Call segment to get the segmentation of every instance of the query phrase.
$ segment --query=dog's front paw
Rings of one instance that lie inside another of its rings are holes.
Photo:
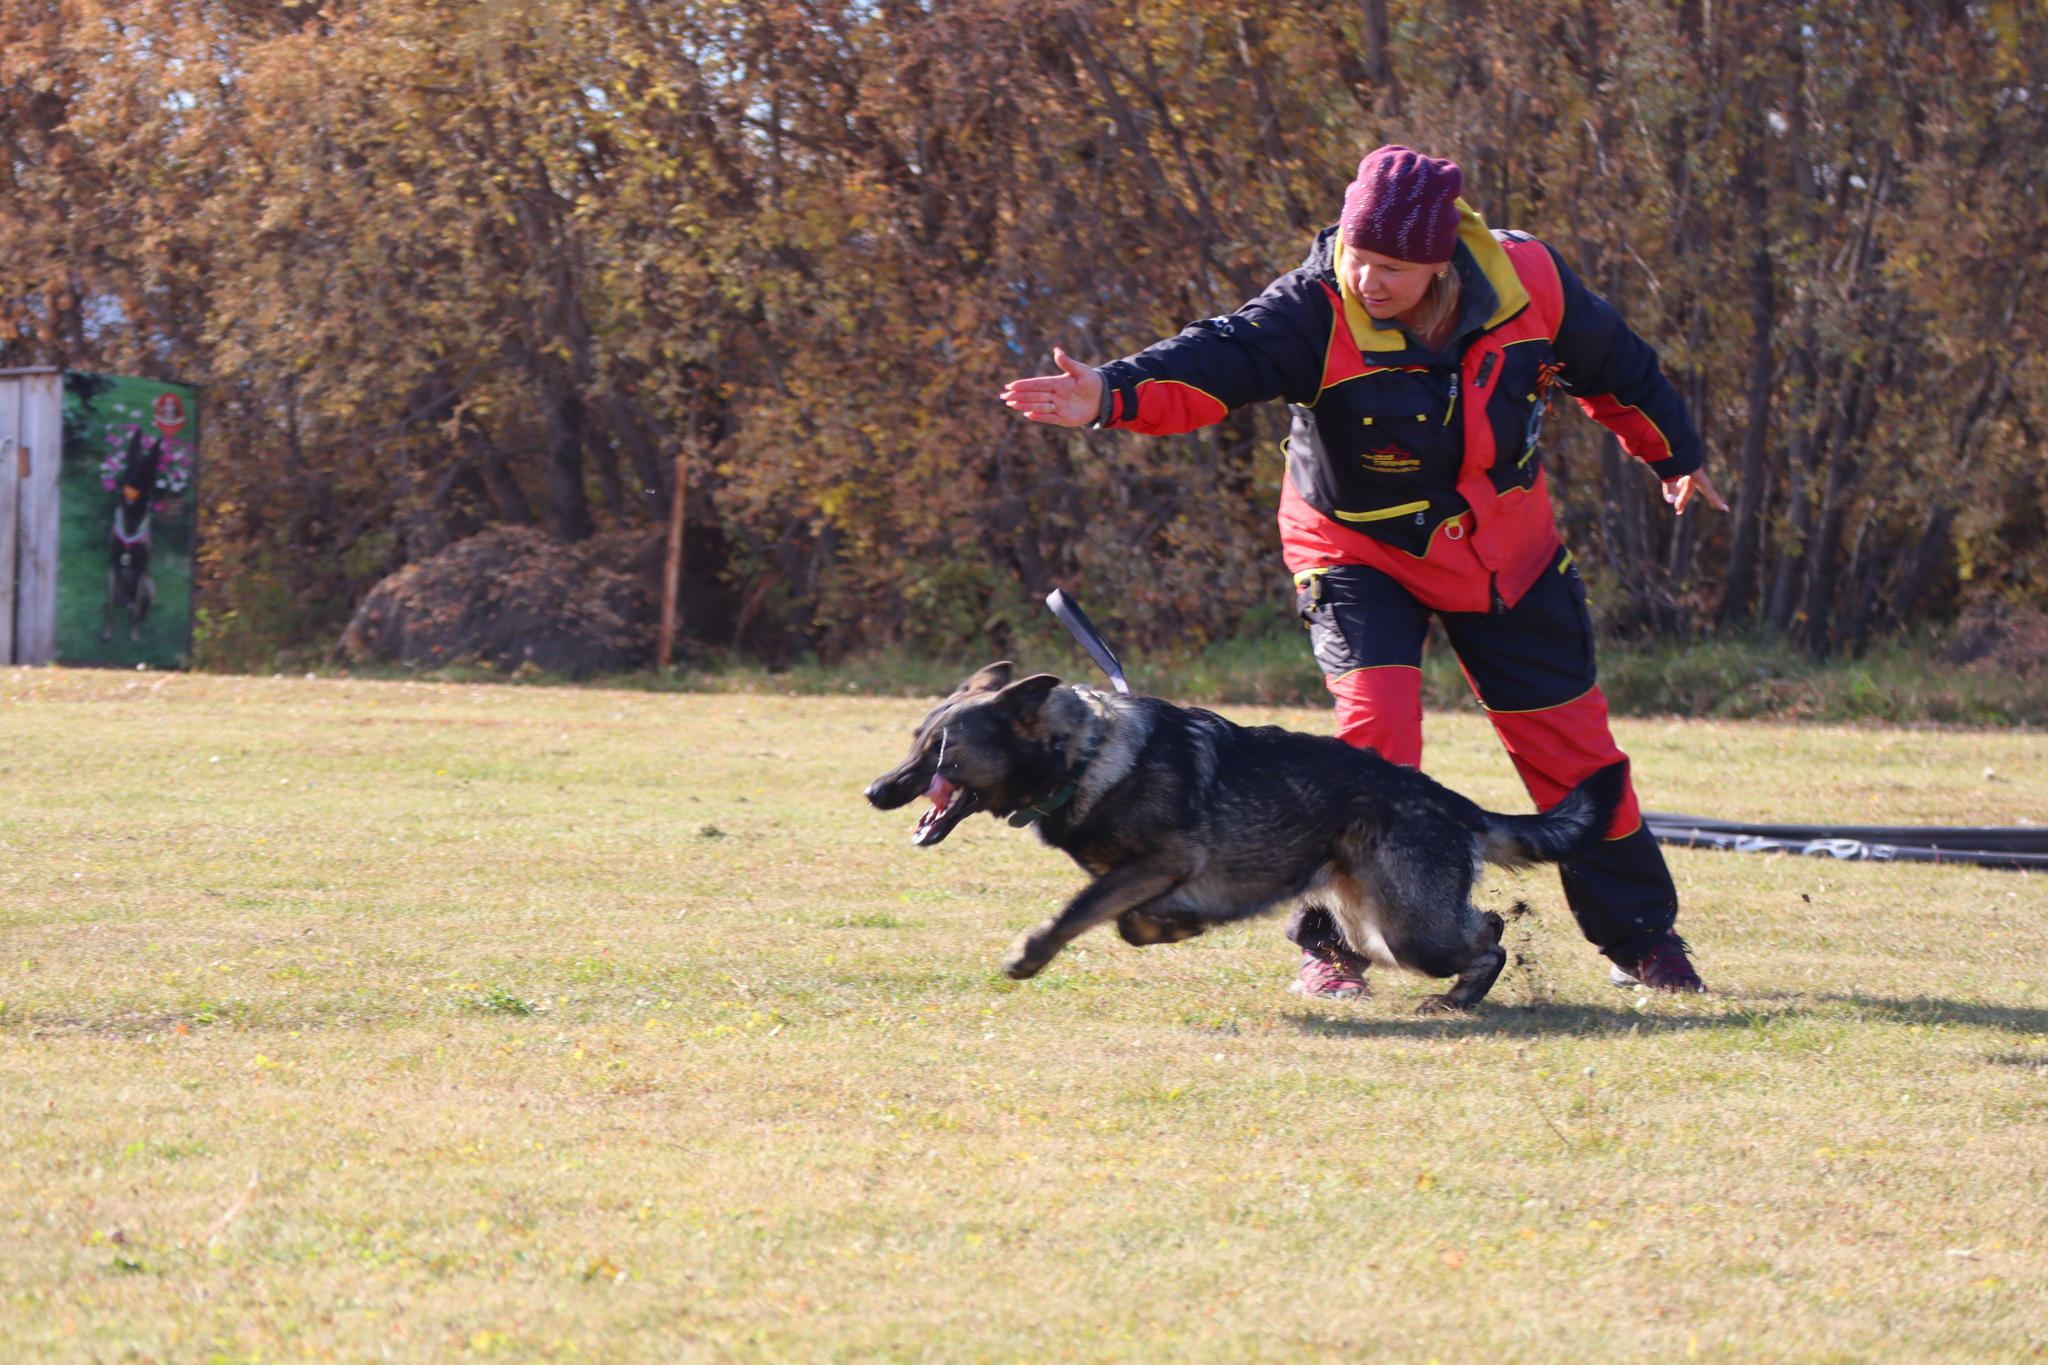
[[[1449,995],[1440,994],[1425,997],[1416,1005],[1415,1014],[1423,1016],[1459,1016],[1471,1014],[1471,1010],[1453,1000]]]
[[[1058,949],[1048,950],[1035,931],[1026,931],[1014,941],[1002,964],[1003,973],[1013,980],[1025,980],[1035,976],[1048,964]]]

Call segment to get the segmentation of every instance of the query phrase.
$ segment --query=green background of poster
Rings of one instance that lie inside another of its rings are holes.
[[[179,668],[190,662],[193,615],[192,580],[200,418],[197,390],[191,386],[124,377],[69,373],[65,374],[63,459],[59,477],[59,528],[56,652],[62,662]],[[109,456],[118,456],[132,430],[140,427],[146,442],[160,435],[151,417],[157,398],[172,393],[184,404],[185,424],[166,443],[183,449],[188,485],[180,492],[160,488],[152,516],[150,566],[156,596],[139,641],[129,640],[130,613],[126,606],[115,611],[113,639],[102,641],[108,597],[110,535],[120,493],[105,486]]]

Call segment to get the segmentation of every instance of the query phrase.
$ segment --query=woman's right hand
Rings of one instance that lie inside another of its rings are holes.
[[[1034,377],[1010,381],[1000,393],[1005,406],[1034,421],[1067,427],[1084,427],[1093,424],[1100,413],[1103,385],[1097,370],[1073,360],[1060,347],[1055,347],[1054,359],[1061,371],[1060,375]]]
[[[1703,468],[1688,475],[1664,482],[1662,486],[1664,498],[1673,507],[1676,515],[1683,515],[1695,493],[1705,497],[1708,503],[1722,512],[1731,510]]]

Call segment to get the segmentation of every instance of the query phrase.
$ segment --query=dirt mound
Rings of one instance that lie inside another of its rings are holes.
[[[2048,612],[1991,601],[1970,608],[1958,622],[1953,637],[1941,655],[1944,661],[1970,667],[1973,671],[2006,673],[2022,677],[2048,672]]]
[[[659,537],[651,534],[613,534],[570,545],[529,527],[495,527],[458,542],[431,559],[407,567],[378,583],[360,604],[341,644],[353,660],[409,663],[428,667],[465,663],[490,664],[509,671],[525,666],[579,677],[645,666],[652,658],[657,630]]]

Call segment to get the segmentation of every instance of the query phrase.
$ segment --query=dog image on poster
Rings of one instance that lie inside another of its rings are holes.
[[[130,435],[119,475],[109,543],[108,590],[101,641],[113,640],[118,609],[128,610],[129,641],[139,643],[156,592],[149,570],[152,503],[157,491],[157,474],[162,456],[161,440],[145,445],[139,430]]]

